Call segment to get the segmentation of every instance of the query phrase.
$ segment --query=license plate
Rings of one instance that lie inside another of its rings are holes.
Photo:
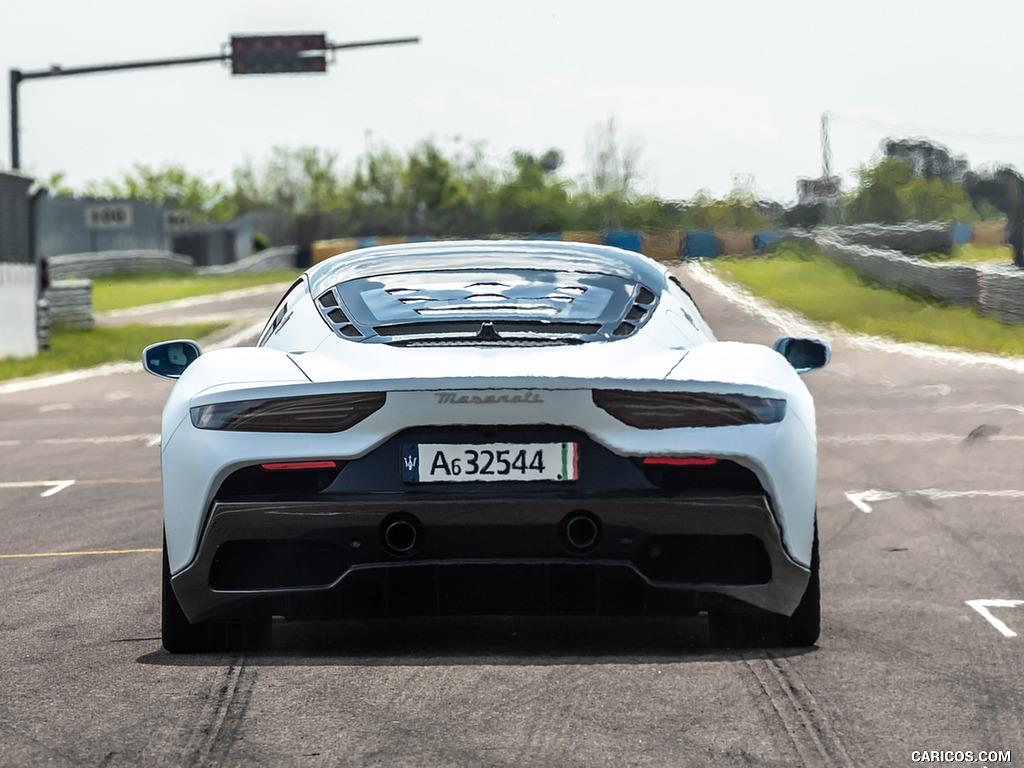
[[[405,482],[414,483],[447,482],[544,481],[575,481],[578,477],[578,444],[571,442],[555,443],[438,444],[434,443],[406,444],[402,446],[402,475]]]

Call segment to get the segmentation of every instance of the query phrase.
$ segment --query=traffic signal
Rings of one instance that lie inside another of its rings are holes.
[[[294,34],[290,35],[248,36],[231,36],[232,73],[236,75],[317,72],[326,72],[326,52],[328,47],[325,34]]]

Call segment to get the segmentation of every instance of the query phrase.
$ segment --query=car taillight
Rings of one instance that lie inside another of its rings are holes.
[[[258,432],[328,433],[342,431],[351,427],[382,407],[385,402],[385,393],[346,393],[230,402],[192,407],[190,413],[193,425],[201,429]]]
[[[623,390],[593,390],[593,402],[622,423],[643,429],[654,429],[688,427],[710,427],[773,423],[781,421],[785,414],[785,400],[732,394],[661,392],[638,392]]]

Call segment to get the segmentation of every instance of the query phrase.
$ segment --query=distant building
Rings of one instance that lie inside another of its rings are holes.
[[[835,175],[815,178],[802,178],[797,180],[798,205],[811,205],[824,204],[828,205],[836,203],[841,196],[841,179]]]

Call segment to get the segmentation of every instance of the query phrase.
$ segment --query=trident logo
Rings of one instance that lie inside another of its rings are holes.
[[[406,469],[411,472],[415,470],[418,460],[418,458],[414,456],[404,456],[403,459]]]

